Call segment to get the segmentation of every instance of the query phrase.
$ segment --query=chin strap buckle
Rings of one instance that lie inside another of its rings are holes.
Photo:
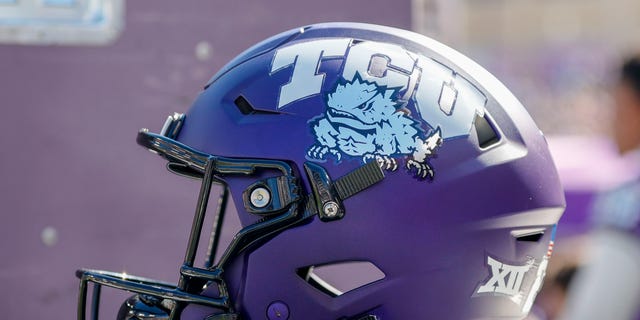
[[[315,163],[309,162],[305,162],[304,166],[312,188],[313,196],[319,217],[323,221],[329,221],[338,220],[344,217],[345,211],[342,201],[368,188],[384,179],[384,172],[380,167],[377,162],[372,161],[339,178],[335,181],[332,181],[327,172],[323,167]]]

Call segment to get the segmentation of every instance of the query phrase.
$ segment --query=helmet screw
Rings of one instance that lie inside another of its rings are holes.
[[[337,203],[333,201],[328,201],[330,202],[326,202],[323,206],[323,211],[326,217],[331,218],[333,218],[337,216],[339,209],[339,207]]]
[[[276,301],[271,303],[268,307],[267,312],[267,316],[269,320],[285,320],[289,319],[289,309],[287,305],[283,302],[279,301]]]
[[[271,195],[268,189],[267,189],[263,187],[257,187],[251,192],[250,197],[251,204],[255,207],[259,208],[263,208],[268,205],[270,201]]]

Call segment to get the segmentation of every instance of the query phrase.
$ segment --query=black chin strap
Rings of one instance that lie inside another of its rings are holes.
[[[381,181],[385,178],[384,172],[380,166],[376,161],[372,161],[358,168],[344,176],[337,179],[334,183],[336,191],[339,197],[344,200],[368,188]]]

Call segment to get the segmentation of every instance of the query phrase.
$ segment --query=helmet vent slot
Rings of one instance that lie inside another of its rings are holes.
[[[491,123],[490,119],[488,119],[487,115],[483,116],[476,115],[474,123],[475,128],[478,140],[479,147],[484,149],[489,147],[499,142],[500,137],[494,127]]]
[[[348,292],[370,284],[385,278],[385,273],[372,263],[367,261],[352,261],[348,262],[344,262],[299,268],[296,273],[305,281],[318,290],[332,297],[338,297]]]
[[[515,230],[511,231],[511,234],[517,241],[522,242],[539,242],[540,240],[544,235],[545,229],[543,228],[535,228],[531,229],[527,229]]]
[[[264,114],[280,114],[280,112],[273,111],[269,110],[259,109],[254,108],[252,104],[244,97],[242,96],[238,96],[234,101],[234,103],[238,109],[243,115]]]
[[[532,234],[524,236],[518,237],[517,239],[518,241],[529,242],[537,242],[542,238],[543,234],[544,233],[538,233],[536,234]]]

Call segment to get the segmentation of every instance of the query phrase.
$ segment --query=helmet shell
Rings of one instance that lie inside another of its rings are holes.
[[[333,179],[345,175],[369,161],[394,161],[398,169],[386,172],[385,180],[344,201],[346,215],[339,221],[323,222],[318,219],[286,231],[235,260],[226,272],[232,299],[244,317],[251,319],[264,318],[269,306],[277,300],[287,305],[291,319],[336,319],[371,314],[384,319],[414,319],[522,318],[527,312],[544,275],[554,229],[564,206],[563,192],[544,137],[520,102],[494,77],[477,64],[447,46],[412,32],[369,24],[331,23],[308,26],[282,33],[252,47],[225,66],[211,79],[187,113],[178,141],[206,153],[230,157],[284,159],[301,169],[307,160],[321,164]],[[347,261],[368,261],[384,272],[385,278],[333,298],[301,278],[296,271],[304,267],[338,263]],[[255,177],[225,177],[243,226],[257,220],[244,210],[242,192],[255,181]],[[487,143],[481,135],[479,118],[484,120],[495,136]],[[432,172],[426,179],[412,163]],[[193,308],[184,314],[207,313],[200,308]],[[300,176],[308,193],[310,189],[306,176]],[[440,136],[440,145],[428,146]],[[532,231],[535,237],[521,237]]]

